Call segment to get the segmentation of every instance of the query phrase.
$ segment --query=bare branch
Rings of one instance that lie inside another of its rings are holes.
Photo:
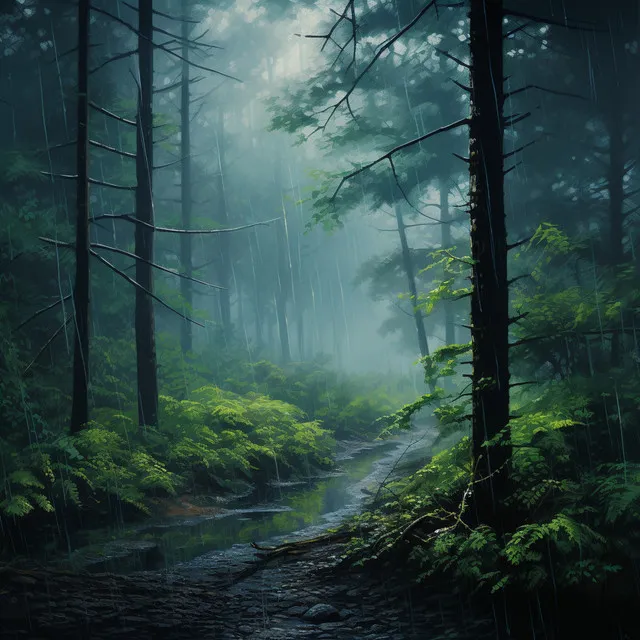
[[[503,122],[505,127],[510,127],[526,119],[532,115],[532,112],[527,112],[523,114],[518,114],[511,116],[505,117]]]
[[[437,0],[431,0],[426,6],[422,8],[410,22],[380,45],[372,58],[359,75],[355,79],[343,97],[339,100],[329,109],[330,113],[323,124],[318,126],[309,136],[309,137],[318,131],[323,131],[327,126],[339,108],[347,102],[365,75],[371,70],[382,54],[393,46],[393,44],[414,27],[417,23],[432,7],[436,5]],[[333,25],[331,30],[327,36],[315,36],[321,38],[330,39],[340,20]],[[346,15],[349,3],[342,14]]]
[[[223,290],[225,287],[209,283],[192,277],[147,260],[133,253],[114,247],[97,243],[93,243],[89,246],[96,249],[100,249],[113,252],[147,264],[158,270],[171,274],[180,278],[186,279],[205,286]]]
[[[187,158],[191,157],[193,156],[188,156],[184,158],[179,158],[173,161],[164,164],[158,165],[156,165],[152,168],[155,170],[159,170],[171,167],[178,164],[182,162]]]
[[[44,313],[56,307],[66,301],[70,299],[73,295],[69,294],[61,298],[58,298],[55,302],[37,311],[17,326],[16,330],[20,329],[30,322]]]
[[[113,264],[93,250],[91,250],[91,254],[117,274],[135,287],[141,290],[166,308],[187,321],[204,328],[205,325],[183,314],[171,306],[156,295],[141,285],[136,281],[113,265]]]
[[[530,84],[505,93],[505,99],[512,97],[521,93],[526,92],[530,90],[537,90],[554,95],[577,98],[583,100],[588,99],[579,94],[546,88],[539,85],[534,84]]]
[[[513,156],[518,153],[531,146],[538,142],[539,140],[537,139],[523,145],[515,149],[514,150],[503,155],[503,158],[506,159]]]
[[[107,110],[92,102],[90,102],[89,105],[90,107],[106,116],[128,125],[132,126],[137,127],[136,121],[127,119],[117,115]]]
[[[531,240],[533,236],[529,236],[529,237],[523,239],[512,244],[508,244],[507,247],[507,251],[512,250],[527,243]]]
[[[127,58],[137,54],[139,50],[135,49],[130,51],[120,53],[109,58],[93,69],[92,68],[88,73],[93,74],[105,67],[109,64],[113,62]]]
[[[182,80],[178,80],[175,82],[170,84],[153,90],[154,94],[160,93],[173,90],[182,86]],[[203,80],[205,76],[199,76],[190,79],[189,83],[190,85],[195,84]]]
[[[507,169],[503,171],[503,175],[505,176],[512,172],[513,170],[522,164],[522,161],[519,161]]]
[[[117,154],[126,157],[136,159],[136,154],[134,153],[126,152],[116,148],[94,140],[89,140],[89,144],[95,147],[103,149]]]
[[[26,375],[44,352],[53,342],[58,335],[60,335],[67,325],[71,321],[74,316],[71,313],[64,321],[62,324],[47,341],[28,365],[23,371],[23,375]]]
[[[444,50],[437,47],[434,47],[437,52],[455,62],[459,65],[469,69],[472,67],[469,64],[464,62],[460,59],[454,56],[448,52]]]
[[[584,21],[574,21],[573,25],[566,21],[560,21],[549,18],[544,18],[536,16],[510,9],[505,9],[503,13],[504,17],[513,17],[528,20],[532,23],[544,24],[562,27],[567,29],[574,30],[604,32],[604,30],[596,28],[596,26],[591,23]]]
[[[390,160],[392,156],[401,151],[411,147],[425,140],[440,134],[469,124],[469,118],[465,118],[431,131],[419,137],[395,147],[387,153],[373,161],[365,165],[343,177],[331,198],[331,201],[335,199],[342,186],[349,180],[386,160]]]
[[[139,224],[151,228],[154,232],[165,233],[188,234],[198,234],[202,235],[228,233],[234,232],[260,226],[266,226],[280,219],[276,218],[270,220],[253,223],[232,228],[218,229],[192,230],[177,229],[171,228],[158,227],[137,219],[132,214],[102,214],[91,219],[92,222],[103,219],[121,219],[135,224]]]
[[[77,140],[72,140],[70,141],[54,145],[45,150],[46,151],[51,151],[65,148],[76,145],[77,144]]]
[[[120,185],[116,184],[89,178],[89,183],[94,185],[103,187],[129,191],[134,191],[137,187],[134,185],[129,186],[125,185]],[[60,174],[48,172],[41,171],[40,174],[50,177],[71,180],[77,180],[78,176],[74,174]]]

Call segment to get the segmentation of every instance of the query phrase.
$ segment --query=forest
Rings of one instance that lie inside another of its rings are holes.
[[[640,428],[640,257],[634,241],[640,232],[640,4],[635,0],[31,0],[3,0],[0,4],[0,507],[0,638],[196,638],[273,640],[640,639]]]

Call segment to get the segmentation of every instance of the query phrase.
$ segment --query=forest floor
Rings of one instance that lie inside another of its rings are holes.
[[[161,638],[283,640],[303,639],[332,640],[478,639],[491,636],[492,621],[451,594],[410,586],[399,572],[375,576],[363,570],[343,569],[337,565],[343,547],[335,542],[308,547],[300,554],[275,558],[247,568],[246,562],[228,567],[224,575],[201,569],[196,571],[141,572],[129,575],[64,573],[45,569],[26,570],[0,567],[0,638],[51,638],[134,638],[138,640]]]

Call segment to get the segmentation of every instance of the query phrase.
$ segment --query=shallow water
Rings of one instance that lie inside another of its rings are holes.
[[[317,535],[339,524],[346,518],[358,512],[367,498],[392,473],[398,461],[416,466],[424,462],[433,437],[430,429],[408,433],[350,454],[348,449],[338,457],[337,468],[324,476],[282,486],[274,486],[227,504],[224,512],[217,515],[188,518],[176,517],[149,522],[132,530],[96,530],[86,533],[92,544],[81,545],[70,556],[71,563],[89,570],[125,573],[136,570],[152,570],[176,568],[187,569],[213,568],[219,560],[227,564],[232,557],[241,562],[253,558],[254,552],[249,543],[254,541],[271,544]]]

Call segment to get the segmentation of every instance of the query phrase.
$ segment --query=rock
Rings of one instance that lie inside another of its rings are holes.
[[[339,613],[341,619],[344,619],[350,617],[354,615],[354,611],[349,609],[341,609]]]
[[[333,606],[329,604],[316,604],[306,611],[302,618],[305,620],[314,623],[323,623],[337,620],[341,617],[339,611]]]
[[[291,616],[303,616],[306,612],[310,610],[308,607],[302,606],[292,606],[286,610],[286,613]]]
[[[334,631],[338,629],[343,628],[343,623],[341,622],[324,622],[326,623],[321,623],[319,626],[321,630],[325,632]]]

